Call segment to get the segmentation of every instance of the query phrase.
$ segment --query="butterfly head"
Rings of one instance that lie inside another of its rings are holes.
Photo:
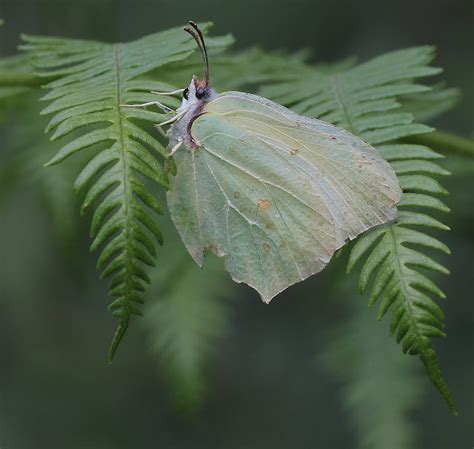
[[[203,102],[209,101],[215,92],[205,82],[205,80],[201,80],[196,76],[194,75],[189,85],[183,92],[183,101],[191,105]]]
[[[189,102],[190,105],[202,102],[209,101],[215,92],[209,87],[209,67],[207,51],[204,39],[202,32],[195,22],[189,21],[190,26],[184,27],[184,30],[190,34],[195,40],[200,50],[203,59],[205,70],[204,79],[200,79],[194,75],[188,87],[183,91],[183,101]]]
[[[198,45],[203,59],[205,68],[204,79],[200,79],[194,74],[189,85],[183,92],[183,97],[181,105],[176,111],[177,115],[171,120],[174,122],[168,131],[170,138],[170,142],[174,147],[181,142],[185,142],[189,149],[194,149],[197,145],[191,133],[191,126],[196,118],[205,113],[203,110],[205,105],[219,95],[209,86],[209,68],[207,51],[202,33],[195,22],[190,21],[188,26],[183,29],[192,36]]]

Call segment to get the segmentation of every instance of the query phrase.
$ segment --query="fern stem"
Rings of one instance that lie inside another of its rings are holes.
[[[330,77],[334,90],[336,98],[347,122],[346,129],[353,133],[357,135],[357,131],[353,123],[351,115],[348,107],[344,99],[344,95],[343,95],[341,86],[339,81],[339,77],[337,75]]]
[[[406,139],[408,141],[412,143],[417,143],[425,145],[444,154],[453,154],[467,157],[474,158],[474,140],[443,131],[435,131],[431,133],[412,136]]]
[[[122,172],[123,174],[122,181],[124,192],[123,208],[126,221],[124,229],[126,244],[124,251],[126,261],[125,266],[126,275],[124,296],[125,300],[120,316],[120,321],[112,341],[109,352],[109,363],[111,363],[121,341],[127,330],[131,313],[129,299],[133,291],[133,255],[130,245],[132,237],[133,222],[132,213],[129,205],[132,201],[129,180],[131,170],[128,161],[128,154],[125,145],[122,118],[120,106],[122,103],[122,73],[121,50],[119,43],[114,45],[115,82],[116,91],[115,95],[116,101],[116,121],[119,132],[119,141],[122,154],[121,161],[123,168]]]

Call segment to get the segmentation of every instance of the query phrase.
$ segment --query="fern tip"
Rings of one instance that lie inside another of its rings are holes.
[[[440,394],[446,403],[450,410],[454,416],[458,416],[457,409],[453,398],[443,377],[437,360],[436,355],[433,349],[429,349],[425,354],[420,354],[420,358],[424,365],[427,373],[429,377],[433,384]]]
[[[53,160],[55,159],[51,159],[51,160],[43,164],[43,167],[46,168],[50,167],[56,164],[57,163]]]
[[[25,33],[20,33],[20,35],[19,36],[22,41],[28,42],[30,38],[30,35],[29,35]],[[18,47],[21,49],[21,46]]]
[[[124,316],[118,325],[109,348],[108,357],[108,363],[111,364],[113,360],[117,350],[127,330],[129,322],[129,316]]]

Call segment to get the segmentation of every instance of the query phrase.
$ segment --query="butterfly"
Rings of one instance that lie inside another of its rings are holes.
[[[257,95],[234,91],[218,93],[209,86],[209,63],[204,37],[196,23],[190,22],[184,29],[194,38],[200,50],[205,66],[204,80],[193,76],[188,88],[163,94],[182,93],[182,102],[172,119],[162,123],[171,125],[167,132],[177,172],[171,179],[167,199],[171,217],[187,249],[195,261],[202,267],[205,254],[210,251],[224,258],[226,268],[236,282],[243,282],[256,289],[266,303],[288,287],[322,270],[329,262],[334,253],[348,241],[371,228],[394,220],[397,215],[396,205],[400,202],[401,190],[393,170],[374,148],[349,132],[325,122],[299,115],[284,107]]]

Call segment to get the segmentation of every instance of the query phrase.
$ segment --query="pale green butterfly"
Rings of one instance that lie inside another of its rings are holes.
[[[171,217],[187,249],[195,261],[202,266],[205,253],[211,251],[224,258],[226,268],[235,281],[245,283],[256,289],[266,303],[288,287],[322,270],[329,262],[335,251],[364,231],[395,219],[397,214],[396,205],[400,200],[401,190],[393,170],[374,148],[349,132],[327,123],[299,115],[271,101],[256,95],[239,92],[227,92],[219,94],[209,87],[208,57],[202,33],[194,22],[184,29],[195,38],[205,62],[205,79],[200,81],[195,75],[184,93],[181,105],[172,119],[159,125],[173,123],[168,133],[178,173],[171,178],[167,198]]]

